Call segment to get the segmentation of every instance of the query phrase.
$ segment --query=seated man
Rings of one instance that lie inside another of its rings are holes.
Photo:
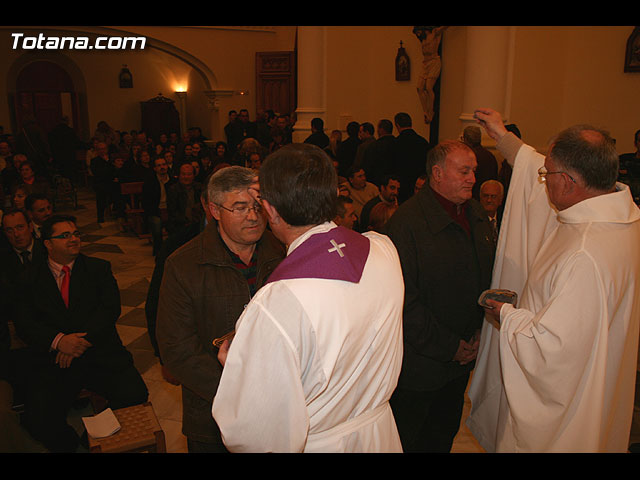
[[[134,365],[132,357],[123,345],[115,326],[121,312],[120,294],[109,263],[101,259],[88,257],[80,253],[80,241],[74,217],[55,215],[44,222],[42,229],[42,238],[48,253],[48,262],[43,262],[24,272],[19,281],[21,293],[16,313],[16,331],[29,349],[30,373],[25,394],[25,425],[33,437],[43,443],[51,452],[75,452],[79,441],[76,431],[66,422],[67,412],[81,390],[86,388],[105,397],[113,410],[145,402],[149,396],[146,386]]]
[[[364,169],[360,167],[354,167],[351,172],[348,179],[349,183],[348,184],[349,196],[353,199],[356,215],[360,216],[363,207],[369,200],[379,195],[379,190],[377,186],[367,181],[367,178]]]
[[[2,218],[2,229],[10,248],[4,249],[0,252],[0,290],[3,294],[2,300],[6,300],[0,307],[4,318],[13,322],[16,293],[16,279],[31,265],[45,262],[47,255],[44,246],[40,240],[33,238],[33,228],[26,215],[22,210],[14,209],[6,211]]]
[[[2,218],[2,225],[5,236],[11,248],[2,252],[0,263],[0,267],[3,277],[6,276],[9,282],[14,282],[17,277],[28,265],[42,261],[46,259],[46,252],[41,241],[36,240],[33,235],[33,226],[29,221],[26,214],[22,210],[14,209],[5,212]]]
[[[40,229],[44,221],[52,215],[52,205],[49,197],[41,193],[31,193],[25,200],[25,208],[28,214],[32,228],[34,238],[41,238]]]
[[[172,185],[167,191],[167,208],[168,216],[167,229],[170,234],[175,234],[184,229],[194,224],[198,224],[202,218],[203,214],[203,210],[200,201],[200,196],[202,185],[194,180],[195,176],[194,166],[189,163],[185,163],[180,166],[178,177],[178,182]]]

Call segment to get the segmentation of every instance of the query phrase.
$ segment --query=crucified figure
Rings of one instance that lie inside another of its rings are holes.
[[[443,33],[448,27],[446,26],[415,26],[413,32],[421,42],[423,57],[423,69],[418,79],[417,90],[419,98],[423,108],[424,113],[425,123],[429,124],[432,120],[434,115],[434,102],[435,96],[433,90],[435,84],[441,72],[441,59],[438,52]]]

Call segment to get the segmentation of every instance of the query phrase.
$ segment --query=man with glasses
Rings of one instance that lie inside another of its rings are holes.
[[[489,109],[480,109],[474,114],[513,169],[497,251],[492,288],[509,289],[518,293],[517,305],[488,300],[487,319],[483,327],[478,363],[469,392],[473,407],[468,423],[475,436],[489,452],[627,452],[632,419],[636,376],[640,311],[640,249],[640,212],[633,202],[628,186],[616,182],[618,171],[618,157],[613,140],[605,131],[589,126],[575,126],[560,132],[553,141],[545,157],[506,130],[499,113]]]
[[[30,376],[27,380],[25,399],[25,424],[32,436],[52,452],[75,452],[79,443],[77,433],[66,421],[67,412],[84,387],[107,398],[109,408],[116,409],[145,402],[148,397],[147,387],[133,364],[132,356],[123,345],[115,326],[121,312],[119,289],[109,262],[80,254],[81,241],[75,218],[71,216],[55,215],[44,222],[41,229],[43,241],[48,253],[48,260],[26,271],[21,279],[16,320],[16,332],[28,346],[30,357]]]
[[[217,350],[212,341],[234,331],[236,321],[254,294],[263,284],[284,256],[284,249],[271,232],[265,231],[266,222],[260,205],[250,193],[250,189],[258,187],[256,173],[248,168],[233,166],[218,170],[210,179],[208,186],[208,208],[211,218],[203,232],[178,249],[166,260],[159,297],[156,334],[163,365],[182,386],[183,414],[183,433],[187,438],[189,452],[226,452],[219,430],[211,415],[211,406],[223,369],[217,359]]]

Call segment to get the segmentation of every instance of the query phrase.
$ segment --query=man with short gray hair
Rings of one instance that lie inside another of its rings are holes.
[[[478,109],[474,115],[495,141],[498,149],[514,168],[497,249],[492,288],[509,289],[518,293],[517,305],[488,300],[477,367],[469,392],[473,407],[467,424],[484,448],[491,452],[627,452],[634,406],[640,310],[640,249],[640,214],[627,186],[617,182],[618,158],[613,140],[606,132],[593,127],[580,125],[564,130],[554,139],[545,157],[507,131],[498,112],[490,109]]]
[[[495,248],[492,241],[488,220],[481,206],[472,196],[472,188],[475,182],[476,157],[470,147],[459,141],[443,140],[428,152],[426,170],[429,177],[427,185],[401,205],[386,224],[385,229],[397,248],[400,257],[405,285],[405,293],[403,317],[404,353],[402,372],[391,402],[405,452],[448,453],[459,429],[464,403],[464,394],[476,355],[484,311],[476,302],[482,291],[489,287]]]
[[[207,207],[213,220],[208,223],[204,231],[170,255],[165,264],[159,298],[156,335],[163,365],[182,386],[183,410],[183,433],[187,437],[189,452],[226,452],[219,430],[211,415],[212,402],[223,370],[217,359],[217,351],[212,342],[234,330],[236,321],[251,298],[263,284],[284,256],[284,249],[271,233],[265,230],[266,224],[260,205],[248,191],[258,185],[255,172],[244,167],[232,166],[220,170],[211,176],[208,186],[209,202]]]

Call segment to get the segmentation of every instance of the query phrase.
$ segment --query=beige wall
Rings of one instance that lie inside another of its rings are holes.
[[[412,26],[387,26],[381,27],[359,26],[331,26],[326,29],[327,46],[326,61],[326,110],[325,127],[329,130],[336,128],[344,129],[349,120],[354,120],[360,123],[367,121],[376,125],[379,120],[384,118],[392,120],[396,113],[403,111],[411,115],[416,131],[425,137],[429,138],[429,127],[424,123],[422,110],[416,92],[416,82],[421,68],[422,56],[420,52],[420,43],[412,32]],[[411,62],[411,81],[395,81],[395,60],[401,40]]]
[[[221,138],[228,109],[248,108],[255,119],[255,52],[294,50],[296,26],[219,28],[215,27],[148,27],[103,28],[112,32],[131,32],[149,37],[156,47],[140,52],[95,52],[67,51],[57,52],[75,65],[85,80],[88,130],[93,131],[98,121],[105,120],[118,129],[139,129],[140,102],[161,94],[176,100],[173,92],[178,84],[187,83],[187,126],[200,125],[205,134],[215,140]],[[519,124],[526,141],[543,150],[549,138],[563,127],[580,122],[589,122],[608,129],[617,140],[620,152],[633,150],[632,135],[640,126],[637,112],[640,101],[640,73],[623,73],[626,40],[634,27],[617,26],[567,27],[545,26],[515,27],[512,91],[508,121]],[[317,83],[324,90],[326,129],[344,128],[349,120],[377,122],[381,118],[392,119],[395,112],[406,111],[412,116],[416,130],[428,139],[430,129],[424,123],[415,88],[422,61],[419,43],[409,26],[327,26],[325,32],[324,65],[325,77]],[[459,117],[462,112],[465,85],[466,27],[453,25],[444,34],[439,139],[458,137],[462,127]],[[21,27],[0,27],[0,90],[10,92],[9,73],[16,60],[23,62],[35,54],[11,50],[9,33]],[[398,83],[395,79],[394,62],[400,40],[411,58],[411,81]],[[231,92],[248,89],[249,95],[220,95],[216,111],[211,109],[203,92],[209,89]],[[134,89],[118,89],[117,76],[123,64],[127,64],[134,75]],[[6,93],[0,96],[0,122],[8,131],[11,125]]]
[[[634,27],[616,26],[567,27],[551,26],[520,26],[515,29],[513,80],[509,121],[517,124],[523,133],[523,139],[540,150],[546,150],[548,140],[561,129],[577,123],[589,123],[609,130],[617,142],[619,153],[633,151],[633,134],[640,126],[638,111],[640,103],[640,73],[623,73],[626,42]],[[443,46],[443,86],[441,112],[441,138],[457,136],[462,126],[458,117],[462,110],[464,91],[465,27],[452,27],[446,31]]]

